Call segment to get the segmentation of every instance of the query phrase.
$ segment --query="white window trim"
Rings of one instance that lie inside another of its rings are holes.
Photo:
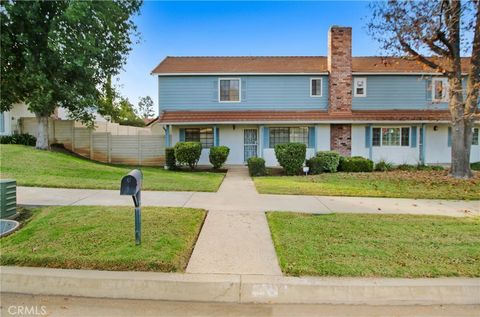
[[[242,89],[241,84],[242,86],[241,78],[235,77],[237,78],[218,78],[218,102],[221,103],[240,103],[242,98],[241,97],[242,93]],[[238,80],[239,82],[239,100],[237,101],[221,101],[220,82],[223,80]]]
[[[410,147],[412,143],[411,137],[412,130],[410,126],[372,126],[372,130],[371,137],[372,147],[396,148],[405,148]],[[384,128],[399,128],[400,130],[400,137],[399,142],[400,140],[400,145],[383,145],[383,136],[382,129]],[[373,128],[379,128],[380,130],[380,145],[373,145]],[[402,145],[402,128],[408,128],[409,130],[409,144],[407,145]]]
[[[354,83],[353,87],[354,93],[354,97],[366,97],[367,95],[367,78],[365,77],[354,77]],[[357,94],[357,82],[359,81],[363,81],[364,83],[364,94]]]
[[[310,78],[310,97],[316,98],[318,97],[322,97],[323,95],[323,78],[319,77],[314,77],[316,78]],[[313,80],[320,80],[320,94],[318,95],[312,95],[312,89],[313,85],[312,84]]]
[[[435,78],[432,78],[432,85],[431,89],[432,97],[432,102],[437,102],[435,103],[444,102],[448,102],[449,100],[448,83],[448,79],[444,77],[439,77]],[[436,99],[435,96],[435,82],[442,82],[442,85],[444,85],[445,89],[443,90],[444,94],[442,97],[442,99]]]

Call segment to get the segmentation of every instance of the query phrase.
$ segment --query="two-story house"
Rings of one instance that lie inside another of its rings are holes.
[[[231,149],[227,164],[243,164],[249,157],[256,156],[263,157],[269,166],[277,165],[274,150],[275,145],[288,142],[304,142],[307,146],[307,157],[320,150],[334,150],[346,156],[362,156],[377,161],[383,159],[397,164],[406,163],[423,163],[428,164],[449,163],[451,159],[448,101],[448,86],[447,79],[415,62],[393,57],[352,57],[352,30],[348,27],[333,27],[329,30],[328,43],[328,56],[266,57],[167,57],[151,72],[158,77],[160,123],[165,125],[166,146],[172,146],[179,141],[200,141],[204,149],[199,164],[208,164],[209,146],[226,145]],[[471,160],[480,161],[479,126],[475,126]],[[469,65],[466,58],[464,72]]]

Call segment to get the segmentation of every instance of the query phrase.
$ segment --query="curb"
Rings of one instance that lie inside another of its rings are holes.
[[[292,277],[257,275],[187,274],[173,273],[96,271],[92,270],[73,270],[6,266],[0,268],[1,291],[7,293],[18,293],[40,295],[76,296],[100,298],[216,302],[243,303],[300,304],[353,304],[376,305],[435,305],[444,304],[467,305],[480,304],[480,278],[397,279],[393,278],[340,278]]]

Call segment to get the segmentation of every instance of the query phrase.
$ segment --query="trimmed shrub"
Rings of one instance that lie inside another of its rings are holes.
[[[226,146],[216,146],[210,148],[209,160],[212,165],[213,165],[214,169],[217,169],[221,167],[226,161],[228,157],[230,149]]]
[[[186,164],[193,170],[196,166],[201,155],[202,150],[202,146],[200,142],[178,142],[174,148],[174,155],[177,161],[181,164]]]
[[[263,158],[255,157],[250,157],[247,161],[248,168],[250,176],[265,176],[266,174],[265,160]]]
[[[473,170],[480,171],[480,161],[478,162],[471,163],[470,168]]]
[[[340,154],[334,151],[321,151],[316,154],[316,155],[320,160],[321,170],[322,168],[321,172],[328,172],[333,173],[337,171],[340,159]]]
[[[298,174],[302,167],[305,161],[306,153],[306,145],[302,143],[288,143],[284,144],[279,144],[275,146],[275,153],[277,160],[284,170],[287,175],[294,175]]]
[[[7,136],[2,136],[0,139],[0,143],[3,144],[14,144],[31,146],[35,146],[36,144],[36,137],[26,133],[22,133],[24,134],[15,134]]]
[[[417,166],[409,164],[403,163],[405,164],[401,164],[396,167],[398,170],[405,171],[413,171],[417,170]]]
[[[339,166],[339,170],[345,172],[372,172],[373,170],[374,165],[373,161],[370,160],[359,156],[355,156],[353,157],[341,157]]]
[[[177,167],[176,166],[175,149],[172,147],[169,147],[165,148],[165,155],[166,165],[169,170],[173,170]]]
[[[322,160],[318,157],[313,157],[311,158],[306,160],[306,166],[310,167],[309,168],[309,174],[315,175],[323,172],[322,164]]]
[[[392,170],[394,168],[393,164],[384,160],[380,160],[379,162],[375,164],[375,171],[381,171],[383,172]]]

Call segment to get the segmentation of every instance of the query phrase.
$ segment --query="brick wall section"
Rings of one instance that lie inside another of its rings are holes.
[[[343,156],[351,156],[351,124],[330,124],[330,138],[331,150],[336,151]]]
[[[333,114],[336,113],[350,113],[352,108],[352,27],[340,27],[334,26],[330,28],[328,35],[328,50],[327,65],[330,76],[329,77],[329,112]]]

